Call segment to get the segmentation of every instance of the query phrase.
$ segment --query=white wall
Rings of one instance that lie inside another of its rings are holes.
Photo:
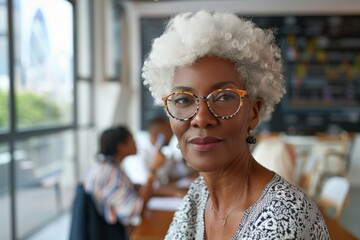
[[[128,86],[132,81],[127,77],[127,65],[121,66],[121,78],[117,81],[109,81],[107,78],[111,77],[111,73],[115,69],[110,68],[113,50],[108,47],[113,45],[111,41],[113,38],[111,28],[111,11],[112,6],[110,0],[102,1],[95,0],[94,3],[93,11],[94,21],[93,37],[94,45],[94,83],[95,91],[94,95],[95,101],[95,106],[93,106],[95,111],[95,127],[100,132],[104,129],[116,124],[130,122],[128,110],[131,102],[129,98],[131,90]],[[124,60],[128,60],[125,57]]]

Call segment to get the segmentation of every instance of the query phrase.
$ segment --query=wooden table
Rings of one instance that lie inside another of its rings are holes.
[[[131,230],[130,239],[133,240],[163,240],[172,221],[175,211],[176,210],[157,210],[146,208],[143,214],[142,219],[140,225],[135,227]],[[188,186],[182,187],[177,186],[175,182],[162,185],[155,190],[155,197],[169,197],[169,196],[182,198],[188,190]]]
[[[142,220],[140,225],[134,228],[131,234],[131,240],[163,240],[165,236],[173,217],[174,213],[173,211],[148,210],[145,210]]]

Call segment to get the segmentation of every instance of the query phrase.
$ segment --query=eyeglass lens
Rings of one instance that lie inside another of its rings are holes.
[[[231,115],[238,111],[241,103],[241,98],[240,94],[234,91],[230,90],[221,90],[212,92],[211,94],[207,96],[207,103],[210,110],[215,116],[220,117],[226,117]],[[197,112],[200,99],[194,95],[189,93],[174,93],[168,97],[168,103],[167,107],[169,112],[173,117],[181,119],[187,119],[192,117]]]

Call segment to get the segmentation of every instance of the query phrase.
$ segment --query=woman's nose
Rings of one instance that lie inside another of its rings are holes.
[[[200,99],[199,103],[199,107],[198,111],[195,116],[191,119],[191,125],[195,127],[198,127],[203,128],[216,125],[218,121],[218,119],[213,115],[208,107],[207,102],[205,99]]]

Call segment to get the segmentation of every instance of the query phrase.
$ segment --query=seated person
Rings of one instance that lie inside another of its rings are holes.
[[[145,203],[148,199],[151,193],[156,171],[164,162],[164,158],[160,156],[155,156],[149,166],[152,170],[147,179],[147,182],[137,190],[120,166],[120,164],[126,156],[131,155],[136,153],[136,146],[132,135],[126,127],[122,126],[118,126],[105,130],[100,137],[100,145],[99,160],[92,166],[87,175],[85,181],[85,191],[90,194],[99,213],[103,216],[107,223],[112,224],[119,222],[125,226],[136,225],[143,209]]]
[[[124,168],[129,177],[134,183],[142,185],[146,182],[147,176],[151,173],[150,169],[151,169],[150,165],[154,156],[162,156],[166,159],[164,164],[159,169],[157,172],[157,181],[155,181],[154,186],[158,190],[154,193],[158,195],[183,196],[184,191],[177,192],[174,188],[171,192],[168,188],[166,192],[159,189],[160,186],[165,185],[170,182],[174,182],[182,179],[181,185],[186,186],[184,179],[188,177],[197,176],[196,171],[186,164],[179,149],[176,147],[175,138],[173,138],[173,134],[167,117],[158,115],[150,120],[147,125],[147,136],[142,138],[138,141],[138,152],[135,156],[127,157],[124,162]]]

